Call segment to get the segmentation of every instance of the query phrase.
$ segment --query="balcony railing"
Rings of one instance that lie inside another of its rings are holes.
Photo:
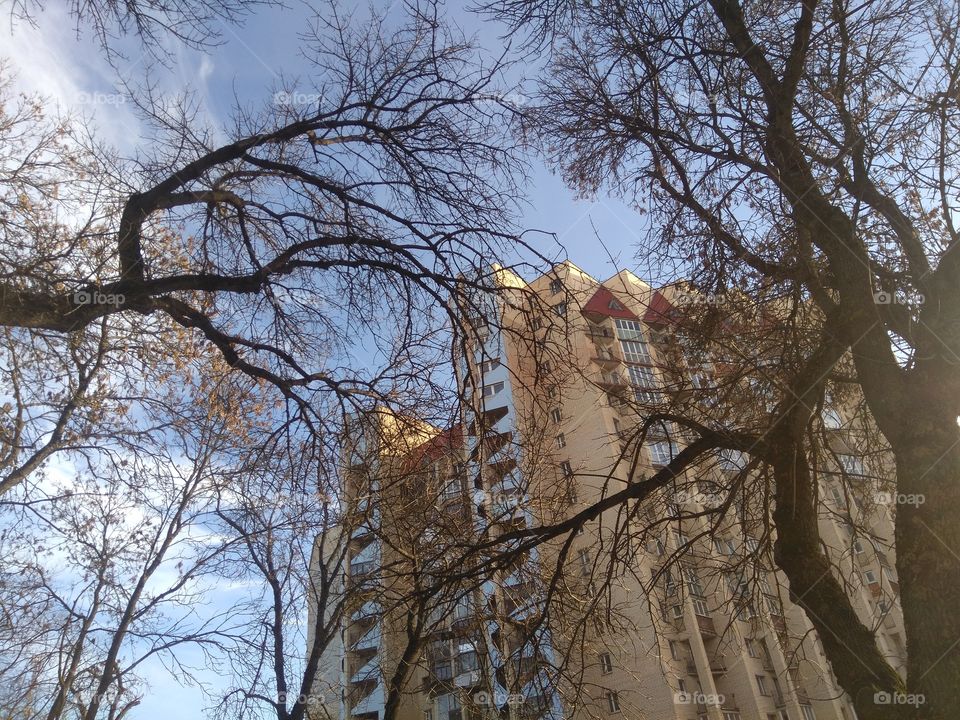
[[[697,615],[698,626],[702,634],[712,637],[715,637],[717,634],[714,622],[711,617],[706,617],[701,615]]]

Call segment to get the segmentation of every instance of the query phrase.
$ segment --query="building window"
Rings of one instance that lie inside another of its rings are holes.
[[[442,491],[442,500],[448,500],[457,499],[461,497],[463,487],[462,478],[459,476],[455,476],[448,479],[445,484]]]
[[[862,543],[860,539],[855,539],[852,544],[855,553],[859,555],[864,553],[865,551],[863,547]]]
[[[480,370],[481,374],[485,374],[499,367],[500,363],[499,359],[493,359],[491,360],[483,361],[480,365]]]
[[[618,693],[614,692],[607,692],[606,696],[609,712],[614,713],[618,713],[621,709],[619,700]]]
[[[551,294],[557,294],[561,292],[563,288],[562,282],[558,279],[553,279],[550,283],[549,289]]]
[[[627,362],[649,364],[651,360],[646,343],[641,340],[621,340],[620,343],[624,358]]]
[[[657,384],[654,374],[651,368],[647,366],[642,366],[632,365],[628,367],[628,372],[630,383],[633,386],[635,399],[639,403],[646,403],[651,404],[660,402],[660,395],[656,388]]]
[[[704,597],[704,590],[701,582],[695,570],[691,568],[686,568],[685,573],[687,580],[688,590],[691,595],[697,597]]]
[[[669,647],[670,655],[673,660],[680,660],[684,657],[680,647],[680,643],[676,641],[670,640],[669,643]]]
[[[569,461],[561,461],[560,464],[560,468],[564,477],[568,478],[573,476],[573,472],[572,467]]]
[[[843,427],[843,420],[838,412],[832,408],[823,408],[823,426],[830,430],[838,430]]]
[[[709,608],[705,600],[699,597],[694,597],[692,599],[696,615],[706,618],[710,618]]]
[[[644,340],[644,335],[643,328],[640,322],[633,320],[619,318],[615,318],[615,324],[617,331],[618,337],[624,340]]]
[[[831,494],[834,501],[837,506],[842,508],[846,507],[846,502],[843,495],[842,491],[838,487],[834,486],[831,489]]]
[[[746,467],[746,456],[741,451],[724,449],[719,452],[719,457],[718,464],[722,471],[731,472],[742,470]]]
[[[612,673],[613,667],[612,656],[608,653],[601,653],[599,657],[600,659],[601,673],[605,675]]]
[[[490,397],[502,391],[505,386],[505,382],[497,382],[487,385],[483,385],[483,397]]]
[[[560,423],[562,419],[562,414],[560,409],[556,408],[551,411],[551,417],[554,423]]]
[[[588,549],[579,549],[578,556],[581,575],[588,576],[591,574],[591,561],[590,554]]]
[[[461,720],[461,702],[458,694],[454,693],[449,693],[438,696],[439,714],[439,720]]]
[[[864,572],[864,576],[868,584],[873,584],[877,583],[877,579],[876,574],[873,570],[867,570]]]
[[[563,448],[566,446],[566,442],[565,437],[563,433],[559,433],[556,437],[556,444],[558,448]]]
[[[770,691],[767,685],[765,676],[761,675],[756,675],[756,681],[758,688],[760,694],[766,696],[770,696]]]
[[[851,455],[846,455],[840,454],[838,457],[841,467],[846,474],[860,476],[866,475],[865,469],[863,463],[858,457]]]
[[[457,600],[454,606],[453,615],[455,620],[461,620],[471,616],[472,612],[470,597],[465,595]]]
[[[423,720],[433,720],[433,713],[432,709],[428,709],[423,711]]]
[[[560,317],[565,317],[567,313],[567,302],[562,302],[553,306],[552,309],[555,314]]]
[[[659,441],[646,444],[653,465],[664,466],[668,464],[673,458],[677,450],[675,443],[668,441]]]
[[[759,658],[760,654],[758,649],[756,640],[751,638],[746,638],[746,645],[747,651],[749,656],[753,658]]]
[[[816,720],[816,716],[812,707],[808,705],[800,705],[803,714],[804,720]]]
[[[456,659],[457,674],[462,674],[476,670],[479,666],[477,652],[471,645],[462,645]]]
[[[744,598],[750,596],[750,589],[749,582],[743,576],[742,571],[736,573],[732,572],[726,573],[727,584],[732,597]]]

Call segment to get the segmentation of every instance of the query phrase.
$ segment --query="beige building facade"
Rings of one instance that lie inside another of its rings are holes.
[[[686,720],[855,720],[851,704],[838,687],[810,623],[788,597],[786,579],[769,563],[769,509],[741,478],[749,475],[746,455],[724,453],[641,502],[616,502],[616,495],[654,475],[682,450],[689,436],[668,422],[644,429],[644,409],[669,404],[670,398],[708,391],[724,372],[708,353],[677,361],[670,320],[693,296],[678,287],[654,289],[627,270],[601,282],[567,261],[530,283],[502,270],[498,295],[470,299],[473,330],[464,341],[458,376],[465,399],[459,424],[443,430],[420,425],[370,440],[347,466],[348,501],[361,512],[351,535],[346,588],[363,588],[344,626],[340,677],[342,719],[381,720],[388,711],[405,720],[465,720],[479,717]],[[856,610],[901,673],[905,653],[894,566],[892,518],[883,502],[862,501],[849,488],[877,497],[857,452],[853,422],[841,408],[827,408],[824,418],[838,467],[821,473],[821,534],[846,580]],[[443,567],[457,579],[441,595],[417,595],[432,567],[471,544],[496,542],[511,549],[502,563],[474,554],[458,568]],[[729,496],[734,502],[724,513],[709,512]],[[544,541],[531,542],[533,528],[546,529]],[[416,633],[409,632],[411,616],[424,617]]]

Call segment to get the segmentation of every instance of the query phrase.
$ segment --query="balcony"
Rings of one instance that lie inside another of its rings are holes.
[[[605,340],[612,341],[614,338],[614,334],[611,328],[590,324],[587,328],[587,334],[591,339],[604,341]]]
[[[375,529],[378,518],[368,518],[354,528],[350,535],[350,540],[356,540],[365,539],[371,536]]]
[[[371,561],[364,561],[360,562],[355,562],[350,564],[350,571],[349,578],[351,586],[356,586],[365,583],[371,583],[375,578],[376,571],[378,568],[378,563]]]
[[[467,688],[474,687],[480,684],[481,680],[481,674],[479,670],[472,670],[470,671],[458,674],[454,679],[454,686],[460,688]]]
[[[710,668],[713,675],[726,675],[728,668],[726,658],[722,657],[719,657],[712,659]]]
[[[380,647],[381,633],[378,625],[375,625],[360,636],[350,647],[351,650],[358,652],[376,650]]]
[[[714,621],[711,617],[706,617],[701,615],[697,615],[698,626],[702,635],[709,637],[716,637],[717,633]]]
[[[725,712],[727,711],[734,712],[739,712],[739,707],[736,701],[735,694],[731,693],[724,697],[724,701],[721,705],[721,710]]]
[[[367,601],[351,614],[351,621],[356,622],[363,622],[376,619],[381,611],[380,605],[374,601]]]
[[[609,351],[598,351],[591,357],[591,361],[608,370],[614,370],[620,366],[621,362],[614,354]]]
[[[384,703],[384,688],[382,684],[377,684],[373,691],[368,694],[358,701],[352,704],[351,713],[352,716],[359,716],[374,713],[378,713],[382,710]]]
[[[380,675],[380,667],[378,658],[374,656],[360,667],[350,678],[350,682],[356,684],[377,680]]]

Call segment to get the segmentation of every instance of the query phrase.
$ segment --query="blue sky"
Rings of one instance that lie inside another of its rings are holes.
[[[205,53],[171,45],[169,66],[160,65],[128,42],[120,73],[134,80],[149,71],[160,87],[170,92],[189,88],[196,92],[203,113],[212,126],[228,126],[236,102],[263,102],[283,79],[293,80],[307,68],[299,52],[299,36],[308,13],[305,6],[295,5],[286,11],[268,9],[249,19],[243,27],[225,27],[223,44]],[[130,102],[117,95],[117,76],[88,36],[77,36],[74,22],[58,7],[50,7],[36,16],[34,25],[21,22],[11,28],[9,14],[3,14],[3,54],[17,75],[17,86],[24,91],[40,93],[55,102],[61,110],[90,116],[101,138],[126,153],[133,153],[138,145],[150,141]],[[603,279],[624,267],[635,268],[634,256],[644,218],[613,198],[597,197],[589,201],[576,199],[559,178],[535,158],[531,158],[534,169],[527,192],[528,209],[523,225],[556,234],[572,261],[588,272]],[[149,674],[150,690],[134,717],[148,720],[171,717],[201,717],[205,702],[198,690],[185,688],[157,666]],[[493,53],[502,48],[501,28],[468,13],[460,3],[449,3],[449,13],[468,34],[476,34],[481,45]],[[402,3],[395,1],[389,12],[402,14]],[[542,251],[552,255],[558,251],[544,241]],[[208,680],[216,685],[216,675],[210,672]],[[191,664],[203,664],[198,653]],[[650,276],[642,268],[637,274]]]
[[[282,80],[295,82],[308,70],[301,53],[300,35],[310,14],[304,5],[294,4],[287,10],[264,9],[240,27],[224,27],[222,44],[206,54],[172,44],[170,67],[163,67],[132,43],[125,43],[126,61],[120,62],[121,75],[136,79],[148,72],[167,92],[188,88],[195,92],[212,126],[228,126],[237,98],[242,102],[262,102]],[[117,99],[117,76],[88,36],[77,37],[76,23],[55,5],[36,15],[35,27],[21,21],[11,28],[9,14],[1,19],[4,37],[3,52],[18,76],[17,84],[24,90],[38,92],[57,101],[61,108],[92,117],[102,138],[129,152],[139,143],[150,142],[130,103]],[[597,277],[608,277],[622,267],[634,267],[633,257],[643,218],[615,199],[601,196],[588,201],[576,199],[559,178],[534,157],[534,170],[526,196],[530,204],[523,225],[555,233],[573,262]],[[502,27],[466,11],[467,1],[451,0],[447,15],[492,54],[503,49]],[[404,11],[401,0],[382,0],[373,6],[387,9],[400,20]],[[608,251],[619,265],[616,270],[608,257]],[[528,66],[525,74],[529,77],[536,69]],[[551,250],[544,241],[543,251]],[[605,251],[596,239],[601,237]]]

